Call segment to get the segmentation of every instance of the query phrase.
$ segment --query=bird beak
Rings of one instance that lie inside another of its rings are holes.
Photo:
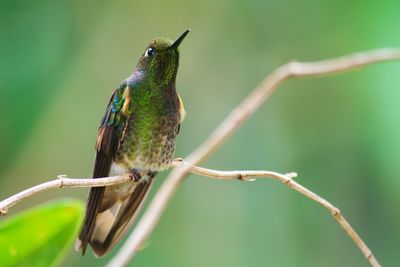
[[[190,29],[187,30],[180,35],[180,37],[178,37],[174,43],[170,46],[170,49],[174,49],[178,48],[181,43],[186,36],[190,31]]]

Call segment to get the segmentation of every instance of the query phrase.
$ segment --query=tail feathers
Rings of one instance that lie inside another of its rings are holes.
[[[108,253],[119,241],[133,223],[147,195],[152,184],[153,179],[156,173],[151,173],[146,177],[142,177],[140,181],[138,182],[106,187],[99,206],[92,229],[92,231],[89,236],[84,236],[80,235],[76,242],[75,246],[76,250],[81,250],[84,254],[85,246],[85,238],[90,246],[91,246],[95,256],[99,257]]]
[[[102,203],[105,190],[105,187],[92,187],[90,191],[87,202],[86,212],[84,222],[80,231],[80,233],[75,245],[75,249],[82,252],[82,255],[84,255],[91,236],[94,228],[94,224],[96,220],[96,216]],[[102,150],[98,150],[96,154],[96,158],[95,165],[93,171],[93,178],[106,177],[109,175],[112,162],[112,158],[106,153]],[[104,132],[104,129],[102,128],[101,132]]]
[[[81,251],[82,255],[85,255],[86,249],[93,231],[97,213],[101,203],[104,194],[105,188],[103,187],[95,187],[90,190],[86,212],[85,219],[81,230],[78,238],[75,244],[75,251]]]

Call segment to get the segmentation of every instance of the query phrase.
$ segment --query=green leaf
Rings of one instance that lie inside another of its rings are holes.
[[[83,212],[83,206],[82,202],[74,200],[58,200],[41,205],[19,214],[0,223],[0,238],[1,266],[47,266],[57,266],[71,247],[82,218]]]

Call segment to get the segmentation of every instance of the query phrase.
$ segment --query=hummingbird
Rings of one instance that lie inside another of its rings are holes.
[[[172,162],[175,148],[176,138],[185,115],[183,103],[176,91],[176,79],[179,62],[179,46],[190,30],[185,30],[174,42],[166,38],[157,38],[148,45],[140,58],[132,75],[125,79],[113,93],[99,126],[95,149],[95,159],[92,178],[108,177],[110,173],[117,175],[129,173],[133,178],[131,182],[104,187],[92,187],[88,197],[85,218],[74,247],[84,255],[89,244],[96,257],[104,256],[118,243],[132,224],[148,193],[157,172],[168,168]]]

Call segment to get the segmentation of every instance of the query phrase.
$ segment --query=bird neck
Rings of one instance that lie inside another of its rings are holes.
[[[152,113],[154,115],[159,114],[169,114],[178,112],[178,98],[175,87],[175,79],[169,83],[165,84],[157,79],[154,79],[145,72],[138,70],[128,79],[128,84],[131,89],[130,93],[132,98],[133,110],[137,110],[139,112],[146,113],[151,116]]]

